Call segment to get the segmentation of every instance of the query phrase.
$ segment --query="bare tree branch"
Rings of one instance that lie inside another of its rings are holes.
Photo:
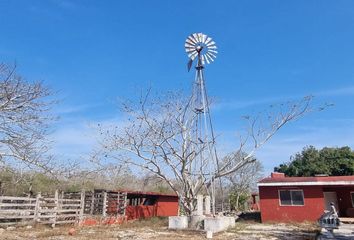
[[[45,156],[49,148],[49,143],[46,138],[48,132],[49,122],[54,119],[49,114],[50,107],[54,103],[48,99],[51,95],[49,89],[43,86],[41,82],[28,83],[22,77],[16,74],[16,66],[11,67],[0,63],[0,160],[4,163],[9,164],[18,161],[30,167],[39,167],[48,171],[51,170],[49,163],[51,159]]]
[[[179,197],[185,211],[190,214],[194,211],[196,195],[208,187],[213,180],[232,174],[255,161],[254,152],[263,145],[281,128],[288,123],[295,120],[316,109],[310,108],[312,97],[307,97],[298,102],[292,102],[285,105],[273,106],[271,110],[253,117],[245,117],[249,126],[246,136],[240,138],[240,144],[238,149],[224,158],[218,170],[207,176],[204,168],[197,173],[192,171],[192,167],[200,157],[202,152],[207,148],[209,143],[201,140],[195,140],[196,130],[193,125],[196,120],[196,115],[191,108],[190,100],[177,93],[171,93],[153,98],[149,89],[146,94],[142,94],[140,100],[137,104],[125,101],[122,105],[123,114],[128,118],[126,124],[122,127],[111,127],[99,126],[102,137],[101,141],[102,153],[108,159],[117,161],[121,164],[138,167],[149,171],[165,181]]]

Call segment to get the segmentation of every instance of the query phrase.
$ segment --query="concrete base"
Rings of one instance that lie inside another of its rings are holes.
[[[186,216],[170,216],[169,219],[169,223],[168,228],[171,229],[187,229],[188,227],[188,217]]]
[[[235,217],[229,217],[231,216],[227,217],[224,217],[229,219],[229,228],[232,228],[236,226],[236,221]]]
[[[204,219],[207,218],[203,215],[199,215],[194,216],[190,216],[189,219],[190,220],[189,223],[189,228],[195,230],[203,230],[204,228]]]
[[[212,239],[213,237],[213,232],[211,231],[207,231],[206,234],[206,238],[208,239]]]
[[[204,230],[206,231],[210,231],[214,233],[227,230],[228,228],[236,226],[235,225],[235,219],[234,217],[218,216],[216,217],[208,217],[204,219]]]
[[[235,227],[235,218],[233,217],[220,216],[212,217],[206,217],[202,215],[203,216],[189,216],[191,217],[183,216],[170,216],[169,219],[169,224],[168,228],[171,229],[184,229],[203,230],[207,232],[209,237],[211,233],[215,233],[227,230],[228,228]]]

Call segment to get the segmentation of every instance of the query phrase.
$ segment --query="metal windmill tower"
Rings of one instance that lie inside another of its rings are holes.
[[[191,104],[193,124],[191,131],[191,138],[194,139],[194,145],[191,145],[194,151],[198,152],[198,157],[190,167],[191,173],[195,175],[195,181],[198,178],[204,178],[205,182],[209,182],[211,183],[209,187],[205,186],[211,197],[212,207],[212,211],[215,216],[215,182],[213,175],[218,168],[218,159],[215,144],[215,139],[211,117],[209,104],[210,104],[206,88],[204,74],[204,66],[214,61],[217,53],[217,48],[215,42],[208,36],[202,33],[196,33],[189,35],[185,42],[185,49],[190,59],[188,63],[188,71],[190,70],[194,62],[196,61],[195,68],[196,70],[192,93]]]

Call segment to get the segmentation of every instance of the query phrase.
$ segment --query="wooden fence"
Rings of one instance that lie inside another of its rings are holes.
[[[43,197],[39,194],[35,197],[37,198],[29,197],[0,196],[0,225],[29,224],[50,224],[54,227],[56,224],[71,223],[76,223],[83,219],[84,192],[80,193],[80,198],[63,198],[64,194],[59,197],[58,190],[53,197]]]
[[[26,197],[0,196],[0,226],[13,225],[44,224],[50,224],[54,227],[56,224],[79,223],[84,219],[85,215],[98,215],[102,217],[111,216],[124,216],[127,202],[127,193],[123,192],[100,190],[96,190],[91,192],[59,193],[56,191],[54,196],[50,197],[44,197],[39,194],[35,197]]]
[[[86,192],[85,197],[84,210],[84,214],[95,215],[102,215],[103,217],[110,216],[125,215],[125,211],[127,204],[127,193],[125,192],[112,191],[108,191],[100,189],[97,189],[91,192]]]

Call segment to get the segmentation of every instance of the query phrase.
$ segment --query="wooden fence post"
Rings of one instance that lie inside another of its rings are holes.
[[[94,210],[95,206],[94,207],[95,203],[95,194],[94,190],[90,192],[92,193],[91,200],[90,211],[90,215],[93,215],[94,214]]]
[[[84,211],[85,203],[85,191],[83,190],[81,191],[80,202],[80,214],[79,219],[79,223],[80,225],[83,220]]]
[[[107,205],[106,206],[107,202],[107,193],[105,190],[103,193],[102,211],[102,216],[105,217],[106,217]]]
[[[54,203],[55,205],[53,209],[54,210],[53,215],[54,215],[53,220],[52,227],[54,228],[56,224],[58,210],[60,209],[59,206],[59,193],[57,189],[55,192],[54,199]]]
[[[36,197],[35,213],[34,216],[35,214],[34,219],[35,223],[38,223],[40,220],[40,211],[41,207],[40,205],[41,197],[41,193],[39,192]]]

